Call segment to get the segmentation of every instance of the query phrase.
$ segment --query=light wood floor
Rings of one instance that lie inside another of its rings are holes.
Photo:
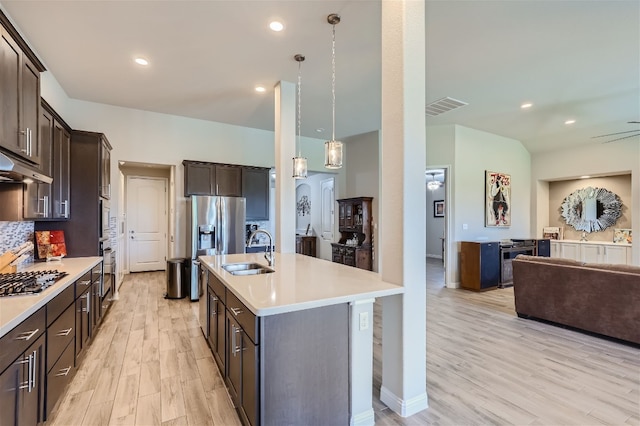
[[[373,395],[376,425],[483,425],[487,424],[546,425],[640,425],[640,349],[537,322],[517,318],[513,310],[513,289],[502,289],[481,293],[443,288],[443,273],[440,261],[428,259],[427,264],[427,387],[430,408],[409,418],[401,418],[378,400],[381,377],[380,304],[374,306],[374,372]],[[49,424],[63,425],[138,424],[189,424],[238,425],[239,421],[229,401],[220,376],[197,323],[197,304],[186,300],[166,300],[162,297],[165,288],[164,273],[140,273],[128,275],[120,290],[120,299],[113,307]]]

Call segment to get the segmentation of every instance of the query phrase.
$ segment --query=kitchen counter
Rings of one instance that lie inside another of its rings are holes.
[[[369,299],[404,293],[403,287],[382,281],[380,274],[298,254],[287,254],[275,253],[275,264],[270,268],[276,271],[268,274],[234,276],[221,267],[228,263],[253,262],[269,266],[262,253],[258,254],[238,254],[215,256],[201,256],[200,261],[215,275],[257,316],[265,316]]]
[[[102,257],[81,257],[77,258],[65,258],[60,261],[42,262],[36,262],[21,271],[34,271],[57,270],[68,274],[59,280],[53,285],[38,294],[10,296],[0,297],[0,338],[6,334],[51,300],[93,267],[102,261]]]

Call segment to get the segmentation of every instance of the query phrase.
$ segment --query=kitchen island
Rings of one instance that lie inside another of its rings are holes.
[[[232,275],[223,266],[235,263],[257,263],[269,267],[263,255],[259,253],[200,257],[201,265],[206,268],[207,292],[199,302],[207,304],[207,321],[202,327],[242,421],[249,425],[308,424],[373,424],[372,392],[373,306],[374,298],[402,294],[403,287],[385,282],[375,273],[298,254],[276,254],[272,272],[253,275]]]

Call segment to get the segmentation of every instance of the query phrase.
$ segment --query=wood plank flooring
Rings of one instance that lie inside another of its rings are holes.
[[[376,425],[475,425],[498,424],[537,425],[640,425],[640,349],[541,323],[517,318],[513,308],[513,290],[508,288],[481,293],[443,288],[441,261],[429,259],[427,263],[427,389],[430,408],[409,418],[401,418],[378,400],[381,380],[380,302],[374,305],[374,363],[373,394]],[[164,272],[128,274],[120,290],[120,300],[112,307],[85,359],[48,424],[59,425],[240,425],[239,420],[230,402],[214,361],[199,328],[197,317],[198,302],[164,299]]]

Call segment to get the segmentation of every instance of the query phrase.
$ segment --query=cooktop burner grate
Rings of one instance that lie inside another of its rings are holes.
[[[4,274],[0,274],[0,296],[9,296],[16,295],[35,294],[39,293],[48,287],[52,285],[61,278],[68,274],[65,272],[60,272],[56,270],[47,270],[45,271],[35,271],[12,273]]]

